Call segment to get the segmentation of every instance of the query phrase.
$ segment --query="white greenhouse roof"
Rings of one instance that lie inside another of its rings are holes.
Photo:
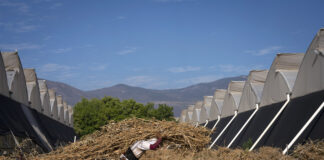
[[[7,80],[5,66],[3,61],[2,54],[0,54],[0,78],[1,76],[0,81],[0,94],[5,96],[8,97],[9,97],[9,90]]]
[[[210,116],[211,105],[213,98],[213,96],[204,96],[204,99],[202,108],[200,114],[200,122],[204,123],[206,120],[210,120],[209,114]]]
[[[50,116],[51,114],[51,108],[50,99],[47,86],[46,81],[47,80],[38,80],[38,82],[40,93],[41,105],[43,114],[48,115],[46,116]]]
[[[196,103],[193,110],[192,121],[194,123],[198,122],[199,124],[200,122],[200,113],[203,106],[203,101],[200,101],[196,102]]]
[[[1,52],[6,72],[8,86],[9,90],[11,93],[10,97],[14,100],[21,103],[26,105],[29,106],[27,90],[25,78],[19,56],[18,57],[18,52]]]
[[[221,117],[225,117],[230,116],[234,114],[234,111],[238,110],[238,105],[239,107],[240,100],[245,82],[246,81],[231,81],[228,86],[228,89],[225,96],[224,101],[223,107],[221,113]]]
[[[324,88],[324,28],[323,28],[318,31],[318,32],[314,38],[306,52],[305,56],[301,64],[295,83],[292,94],[292,97],[298,97],[306,95],[314,92],[323,90]]]
[[[221,113],[222,109],[225,96],[225,95],[227,91],[223,89],[217,89],[214,93],[213,99],[211,103],[210,113],[209,118],[210,116],[210,120],[214,120],[218,118],[217,117],[221,115]]]
[[[254,70],[250,72],[246,82],[243,90],[242,95],[239,106],[238,112],[242,112],[247,111],[251,109],[254,109],[256,104],[260,103],[263,89],[264,85],[267,75],[268,71],[266,70]]]
[[[58,115],[58,108],[57,104],[56,95],[55,91],[52,89],[48,89],[50,100],[51,111],[50,109],[51,113],[51,117],[56,120],[59,120]]]
[[[187,110],[187,114],[185,120],[185,122],[190,123],[191,123],[193,113],[194,105],[189,105]]]
[[[275,103],[281,102],[286,100],[286,94],[292,92],[292,88],[294,85],[295,80],[299,69],[299,67],[304,56],[304,54],[302,53],[284,53],[280,54],[277,54],[272,64],[268,73],[262,94],[261,103],[261,107]]]
[[[28,97],[28,101],[30,102],[30,106],[40,112],[42,112],[42,107],[39,87],[37,77],[35,70],[36,69],[24,69],[24,73],[26,82]]]

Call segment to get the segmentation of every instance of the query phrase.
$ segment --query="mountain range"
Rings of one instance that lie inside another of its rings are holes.
[[[167,104],[174,107],[174,115],[179,116],[182,109],[186,108],[190,104],[194,104],[196,101],[203,100],[203,96],[212,95],[216,89],[226,89],[230,81],[241,81],[246,80],[247,76],[239,76],[235,77],[229,77],[206,83],[201,83],[178,89],[169,89],[161,90],[149,89],[138,87],[131,86],[123,84],[118,84],[110,87],[88,91],[84,91],[76,88],[64,83],[47,80],[48,88],[54,89],[58,95],[62,95],[64,99],[68,104],[73,105],[80,101],[83,97],[88,99],[95,98],[101,98],[105,96],[110,96],[118,98],[122,100],[127,99],[133,99],[138,102],[143,103],[152,102],[156,104]]]

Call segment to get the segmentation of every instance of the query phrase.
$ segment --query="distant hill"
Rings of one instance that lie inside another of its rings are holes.
[[[62,95],[64,100],[65,100],[68,104],[73,105],[80,101],[82,97],[88,98],[92,98],[86,92],[76,88],[64,83],[47,80],[46,79],[48,87],[48,88],[53,89],[55,90],[57,95]]]
[[[246,80],[247,76],[239,76],[237,77],[230,77],[217,80],[212,82],[206,83],[201,83],[194,85],[189,86],[184,88],[178,89],[156,90],[130,86],[124,84],[120,84],[105,88],[89,91],[83,91],[66,84],[60,82],[56,82],[47,80],[48,87],[54,89],[59,94],[63,96],[65,101],[69,104],[73,105],[80,101],[82,97],[89,98],[101,98],[105,96],[109,96],[116,97],[122,100],[125,99],[133,99],[139,102],[143,103],[152,102],[156,104],[167,104],[173,106],[174,110],[175,116],[179,116],[182,109],[187,107],[187,105],[192,104],[199,100],[203,100],[203,96],[212,95],[216,89],[226,89],[230,81],[239,81]]]

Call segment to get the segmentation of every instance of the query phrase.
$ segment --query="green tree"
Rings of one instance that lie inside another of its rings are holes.
[[[149,118],[153,117],[154,113],[153,114],[154,108],[154,104],[152,103],[147,103],[146,105],[142,105],[137,109],[136,113],[136,117],[141,118]]]
[[[107,116],[105,114],[106,110],[103,106],[103,102],[97,99],[93,99],[90,101],[86,100],[88,99],[83,98],[82,101],[75,105],[74,110],[74,115],[73,113],[74,119],[74,128],[77,134],[82,136],[83,135],[90,133],[98,129],[105,124],[106,124],[107,120]]]
[[[154,103],[148,103],[145,105],[139,103],[132,99],[120,101],[118,98],[109,97],[105,97],[101,99],[93,99],[89,100],[84,98],[80,102],[75,105],[74,110],[74,127],[77,134],[81,136],[88,134],[98,129],[112,120],[115,121],[119,121],[128,118],[133,117],[149,119],[151,118],[155,118],[159,120],[174,120],[173,115],[173,107],[168,106],[164,104],[160,104],[156,110],[154,107]]]
[[[170,107],[165,104],[159,104],[158,108],[155,110],[155,114],[154,117],[159,120],[166,120],[168,121],[175,120],[173,116],[173,107]]]

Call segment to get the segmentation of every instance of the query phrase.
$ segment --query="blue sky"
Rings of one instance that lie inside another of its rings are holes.
[[[283,52],[305,52],[312,39],[318,30],[324,26],[323,0],[306,0],[302,1],[294,0],[248,0],[244,1],[192,0],[101,0],[93,1],[71,0],[67,1],[51,0],[31,0],[27,1],[5,0],[0,0],[0,47],[2,51],[18,49],[24,68],[35,68],[39,77],[51,80],[64,82],[83,90],[89,90],[106,87],[121,83],[148,88],[159,89],[181,88],[193,84],[212,81],[223,77],[245,75],[252,69],[268,69],[276,53]]]

